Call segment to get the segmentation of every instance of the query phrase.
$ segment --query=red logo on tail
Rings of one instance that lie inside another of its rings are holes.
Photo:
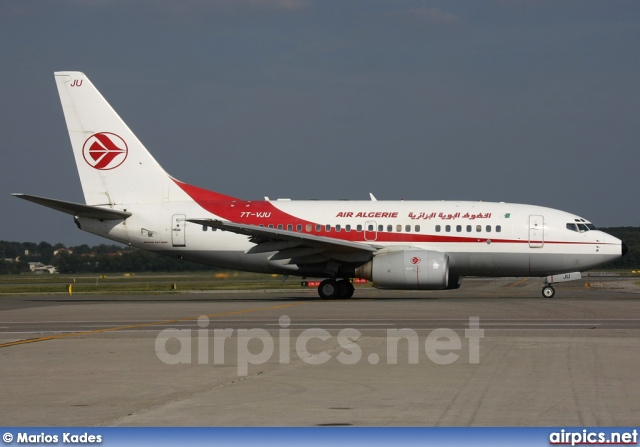
[[[126,142],[116,134],[107,132],[101,132],[93,135],[86,140],[83,146],[83,156],[86,162],[92,167],[99,170],[111,170],[121,165],[127,157],[128,153],[128,148]]]

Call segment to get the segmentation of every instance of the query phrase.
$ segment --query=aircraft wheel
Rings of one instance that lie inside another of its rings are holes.
[[[542,294],[544,298],[553,298],[555,294],[555,289],[550,285],[548,285],[542,288]]]
[[[338,296],[345,299],[350,298],[353,296],[355,289],[351,282],[347,280],[341,280],[337,282],[338,290]]]
[[[338,297],[338,284],[335,280],[331,279],[326,279],[319,284],[318,291],[319,294],[322,299],[332,299]]]

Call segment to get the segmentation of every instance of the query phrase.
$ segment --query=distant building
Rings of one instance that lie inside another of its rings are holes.
[[[56,256],[61,253],[72,254],[73,252],[72,250],[68,249],[63,247],[63,248],[58,249],[53,252],[53,255]]]
[[[31,272],[36,273],[46,273],[44,272],[53,273],[57,273],[57,269],[55,266],[49,265],[44,265],[43,263],[39,262],[29,262],[28,264]]]

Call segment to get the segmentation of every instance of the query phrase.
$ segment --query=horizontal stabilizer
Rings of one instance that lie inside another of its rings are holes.
[[[103,220],[122,220],[128,218],[132,213],[82,204],[24,194],[14,193],[13,196],[32,202],[78,217],[93,218]]]

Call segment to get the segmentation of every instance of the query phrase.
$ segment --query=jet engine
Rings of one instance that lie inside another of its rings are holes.
[[[428,250],[405,250],[379,254],[370,261],[356,269],[354,276],[372,281],[374,286],[381,288],[416,290],[436,290],[448,288],[449,258],[446,253]]]

